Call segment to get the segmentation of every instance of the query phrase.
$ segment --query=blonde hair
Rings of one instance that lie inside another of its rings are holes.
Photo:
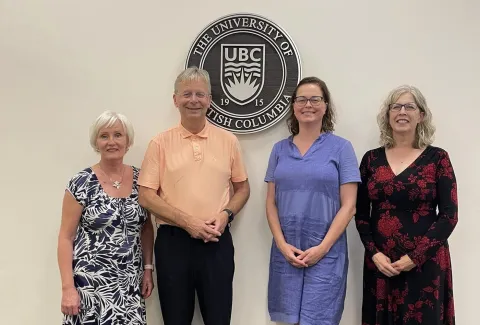
[[[410,85],[402,85],[390,91],[387,97],[382,104],[380,112],[377,117],[377,121],[380,129],[380,144],[386,148],[390,148],[394,146],[393,132],[389,120],[390,105],[394,103],[405,93],[410,93],[413,97],[419,109],[424,115],[422,121],[417,126],[415,132],[415,139],[413,145],[414,148],[424,148],[433,143],[435,131],[436,129],[432,122],[432,114],[428,106],[425,98],[418,88]]]
[[[174,84],[174,90],[175,94],[177,94],[180,84],[186,81],[194,81],[200,80],[204,81],[207,85],[209,94],[211,93],[211,86],[209,74],[206,70],[201,69],[195,66],[192,66],[182,71],[177,77]]]
[[[121,123],[127,135],[128,140],[127,147],[128,149],[133,145],[134,141],[134,130],[133,126],[126,117],[122,114],[107,110],[100,115],[95,121],[92,125],[90,129],[90,144],[95,151],[99,150],[98,149],[96,143],[98,135],[101,129],[105,127],[110,127],[118,121]]]

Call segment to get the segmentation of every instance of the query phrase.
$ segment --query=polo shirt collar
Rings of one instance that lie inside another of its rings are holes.
[[[196,136],[202,138],[207,138],[208,136],[209,131],[210,127],[210,124],[207,120],[204,127],[199,133],[195,134],[192,133],[185,128],[183,126],[180,122],[178,126],[180,132],[182,136],[182,138],[187,138],[192,136]]]

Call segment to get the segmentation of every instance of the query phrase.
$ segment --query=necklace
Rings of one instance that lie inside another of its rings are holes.
[[[112,186],[116,188],[117,190],[120,189],[121,185],[122,185],[125,169],[125,165],[123,165],[122,176],[120,180],[118,181],[113,181],[108,175],[101,167],[99,163],[99,169],[103,172],[105,176],[109,178],[112,183]]]

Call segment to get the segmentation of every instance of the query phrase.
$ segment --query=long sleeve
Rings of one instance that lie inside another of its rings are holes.
[[[360,166],[360,170],[361,182],[358,187],[357,196],[356,208],[355,223],[361,239],[366,251],[372,256],[379,252],[375,244],[373,239],[370,220],[371,208],[371,202],[368,193],[368,182],[370,174],[369,169],[369,162],[371,151],[368,151],[363,157]]]
[[[457,187],[455,174],[447,152],[443,150],[438,153],[440,155],[436,170],[436,187],[438,207],[438,216],[437,221],[433,223],[423,237],[416,240],[416,248],[408,255],[417,266],[421,266],[424,262],[436,255],[438,249],[445,243],[455,228],[458,221]]]

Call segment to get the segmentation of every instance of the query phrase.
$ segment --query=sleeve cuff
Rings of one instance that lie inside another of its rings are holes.
[[[156,191],[159,189],[159,185],[157,184],[156,184],[145,182],[138,181],[137,184],[140,186],[146,187],[147,188],[152,189]]]
[[[243,182],[249,179],[248,178],[245,174],[244,176],[236,177],[235,177],[230,180],[234,183]]]
[[[421,266],[426,260],[426,258],[423,254],[419,255],[420,254],[416,254],[413,252],[409,254],[407,254],[415,265],[417,266]]]

